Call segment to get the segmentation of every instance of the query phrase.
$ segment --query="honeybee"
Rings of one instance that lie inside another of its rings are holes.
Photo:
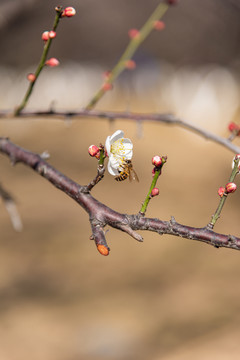
[[[139,181],[138,177],[134,169],[133,170],[133,165],[131,161],[132,160],[125,160],[118,171],[119,171],[119,175],[115,176],[115,180],[118,181],[122,181],[127,179],[128,177],[130,181],[134,180]]]

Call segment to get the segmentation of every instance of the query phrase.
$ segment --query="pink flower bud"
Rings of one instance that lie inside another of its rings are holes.
[[[153,25],[154,29],[160,31],[164,29],[165,27],[165,23],[162,21],[158,20],[156,21],[155,21]]]
[[[228,130],[231,132],[235,132],[238,137],[240,134],[240,126],[234,122],[230,122],[228,126]]]
[[[45,65],[52,67],[58,66],[60,64],[58,60],[55,58],[52,58],[48,59],[45,63]]]
[[[160,166],[162,163],[162,158],[160,156],[156,155],[152,158],[152,164],[157,167],[161,167]]]
[[[27,78],[30,82],[34,82],[36,79],[36,78],[35,74],[31,73],[30,72],[27,76]]]
[[[231,183],[227,183],[225,187],[226,191],[226,193],[232,193],[236,191],[237,187],[235,183],[229,182]]]
[[[159,195],[159,189],[157,188],[153,188],[151,192],[151,196],[153,197]]]
[[[102,90],[106,91],[105,92],[110,90],[114,87],[113,86],[111,83],[105,82],[102,86]]]
[[[225,192],[225,188],[224,187],[220,187],[218,190],[218,194],[220,197],[224,197],[223,196]]]
[[[108,80],[112,73],[110,73],[112,72],[108,70],[104,72],[103,75],[104,80]]]
[[[140,31],[136,29],[131,29],[128,31],[128,35],[130,39],[136,39],[140,37]]]
[[[42,39],[43,41],[47,41],[49,38],[49,31],[44,31],[42,34]]]
[[[127,60],[125,63],[125,67],[130,70],[132,70],[136,68],[136,62],[135,61],[130,59],[131,60]]]
[[[52,30],[49,32],[49,38],[52,39],[56,37],[56,32]]]
[[[71,17],[75,15],[76,14],[76,10],[72,7],[66,7],[63,11],[61,16],[64,17]]]
[[[95,145],[91,145],[88,149],[88,151],[89,155],[93,157],[97,157],[98,154],[100,154],[100,152],[99,148]]]

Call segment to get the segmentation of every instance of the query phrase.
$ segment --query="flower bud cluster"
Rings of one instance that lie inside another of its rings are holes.
[[[218,194],[220,197],[224,197],[223,196],[228,194],[231,193],[235,192],[237,188],[237,185],[235,183],[231,182],[228,183],[224,186],[226,187],[220,187],[218,190]]]
[[[52,39],[56,37],[56,32],[52,30],[50,31],[44,31],[42,34],[42,40],[46,42],[47,40]]]

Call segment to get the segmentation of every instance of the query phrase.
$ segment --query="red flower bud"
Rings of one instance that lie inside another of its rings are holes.
[[[165,23],[163,21],[157,20],[158,21],[154,21],[153,27],[155,28],[153,29],[160,31],[164,29],[165,27]]]
[[[100,154],[100,152],[99,148],[95,145],[91,145],[88,149],[88,151],[89,155],[93,157],[97,157],[98,154]]]
[[[226,193],[232,193],[236,191],[237,187],[235,183],[229,182],[231,183],[227,183],[225,187],[226,191]]]
[[[47,41],[49,38],[49,31],[44,31],[42,34],[42,39],[43,41]]]
[[[108,256],[109,254],[109,248],[104,245],[99,244],[98,246],[97,244],[97,248],[100,253],[101,254],[105,256]]]
[[[56,37],[56,32],[52,30],[49,32],[49,38],[52,39]]]
[[[30,72],[27,76],[27,78],[30,82],[34,82],[36,79],[36,78],[35,74],[31,73]]]
[[[236,132],[237,137],[239,134],[240,136],[240,126],[234,122],[230,122],[228,126],[228,130],[231,132]]]
[[[132,70],[136,68],[136,62],[135,61],[130,59],[131,60],[127,60],[125,63],[125,67],[130,70]]]
[[[103,78],[106,80],[108,80],[112,73],[110,73],[112,72],[108,70],[103,73]]]
[[[224,197],[223,196],[225,192],[225,188],[224,187],[220,187],[218,190],[218,194],[220,197]]]
[[[157,167],[161,167],[160,166],[162,163],[162,158],[160,156],[156,155],[152,158],[152,164]]]
[[[111,83],[105,82],[102,86],[102,90],[106,91],[105,92],[110,90],[114,87],[113,86]]]
[[[76,14],[76,10],[72,7],[66,7],[63,11],[61,17],[71,17],[75,15]]]
[[[159,195],[159,189],[157,188],[153,188],[151,192],[151,196],[153,197]]]
[[[52,67],[58,66],[60,64],[58,60],[55,58],[52,58],[48,59],[45,63],[45,65]]]
[[[130,39],[136,39],[140,37],[140,31],[136,29],[131,29],[128,31],[128,35]]]

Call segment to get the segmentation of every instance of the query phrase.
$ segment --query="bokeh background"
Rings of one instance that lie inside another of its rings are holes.
[[[31,358],[35,360],[136,360],[239,359],[240,314],[240,252],[213,248],[204,244],[175,237],[144,233],[144,243],[138,243],[123,233],[110,228],[106,235],[111,251],[107,259],[97,252],[94,242],[89,240],[91,233],[87,215],[78,205],[42,178],[23,165],[11,166],[7,157],[1,156],[1,182],[15,198],[25,228],[19,234],[14,231],[2,202],[0,204],[0,360],[21,360]],[[32,151],[40,153],[47,150],[51,156],[48,162],[81,184],[87,184],[96,174],[96,161],[88,156],[88,145],[101,143],[117,129],[122,129],[134,144],[134,165],[140,179],[139,183],[116,183],[108,173],[93,191],[93,196],[118,211],[131,214],[138,212],[151,182],[151,157],[156,154],[168,156],[168,161],[159,180],[160,196],[151,201],[147,215],[168,221],[173,215],[178,222],[200,228],[208,223],[218,204],[217,188],[226,184],[230,174],[233,152],[180,128],[148,122],[139,125],[132,121],[93,119],[0,119],[1,136],[8,136],[14,142]],[[223,137],[229,136],[227,126],[230,121],[239,122],[239,75],[240,5],[238,0],[182,0],[179,5],[170,9],[165,16],[166,29],[161,33],[153,32],[134,56],[138,69],[121,74],[114,87],[97,105],[97,109],[143,112],[170,112]],[[128,43],[127,33],[130,28],[140,28],[159,2],[155,0],[87,1],[62,1],[63,6],[74,6],[78,12],[74,18],[61,21],[50,55],[58,58],[61,64],[58,68],[46,69],[41,75],[28,105],[28,109],[45,109],[49,108],[78,110],[85,106],[102,82],[102,72],[113,67]],[[13,109],[21,100],[27,87],[26,74],[34,70],[41,54],[42,46],[41,33],[52,26],[54,15],[54,7],[60,4],[50,0],[0,0],[0,109]],[[215,231],[239,236],[239,191],[230,196]]]

